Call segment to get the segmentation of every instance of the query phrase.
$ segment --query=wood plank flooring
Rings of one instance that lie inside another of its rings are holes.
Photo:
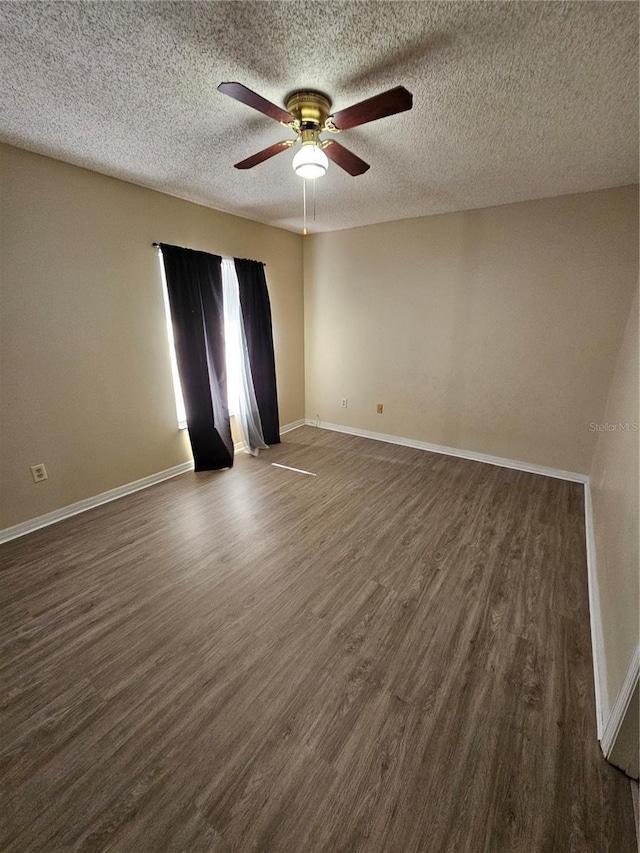
[[[604,761],[596,740],[587,601],[582,486],[305,427],[256,459],[240,456],[231,472],[186,474],[1,547],[0,848],[7,853],[73,851],[123,853],[320,853],[604,853],[636,850],[631,792],[627,778]],[[314,477],[271,466],[272,461],[314,472]]]

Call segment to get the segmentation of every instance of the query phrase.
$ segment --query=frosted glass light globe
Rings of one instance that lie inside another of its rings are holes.
[[[308,143],[302,145],[299,151],[294,156],[292,165],[297,175],[303,178],[310,179],[316,179],[323,176],[327,171],[329,162],[327,157],[323,151],[314,143]]]

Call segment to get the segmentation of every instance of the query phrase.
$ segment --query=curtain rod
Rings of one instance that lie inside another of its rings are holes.
[[[161,244],[157,243],[158,242],[154,242],[150,245],[155,248],[161,248]],[[264,266],[266,267],[266,263],[261,261],[255,261],[256,263],[260,263]],[[244,260],[246,259],[241,259]]]

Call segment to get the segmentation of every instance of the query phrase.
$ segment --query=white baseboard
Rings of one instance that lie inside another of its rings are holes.
[[[635,650],[630,663],[622,687],[608,716],[601,739],[601,747],[606,758],[610,757],[619,734],[625,717],[629,709],[633,694],[640,677],[640,643]]]
[[[487,454],[439,445],[417,440],[319,421],[314,419],[306,419],[305,424],[319,428],[404,446],[436,453],[485,463],[512,469],[580,483],[588,483],[588,475],[500,457]]]
[[[99,506],[181,474],[193,469],[193,462],[185,462],[173,467],[74,503],[21,523],[0,530],[0,543],[6,542]]]
[[[589,606],[596,712],[597,737],[602,742],[606,722],[610,716],[610,703],[608,693],[605,651],[602,624],[599,586],[597,570],[595,535],[590,484],[585,482],[584,498],[585,510],[585,526],[588,584]]]
[[[607,672],[601,611],[601,601],[597,570],[597,562],[592,500],[590,486],[585,483],[585,520],[587,555],[589,603],[596,710],[597,735],[604,755],[608,759],[611,755],[640,676],[640,643],[635,649],[622,686],[612,706],[608,690]]]
[[[302,419],[286,424],[280,427],[280,436],[293,430],[305,425],[305,421]],[[234,443],[234,452],[241,452],[245,451],[247,447],[246,442],[242,441]]]
[[[60,508],[40,516],[0,530],[0,544],[7,542],[91,509],[153,485],[193,469],[193,462],[189,461],[124,485]],[[304,425],[303,419],[281,426],[280,435]],[[244,449],[244,444],[240,443],[235,446],[235,450]]]
[[[280,435],[282,435],[300,427],[305,425],[308,422],[304,419],[300,419],[280,427]]]

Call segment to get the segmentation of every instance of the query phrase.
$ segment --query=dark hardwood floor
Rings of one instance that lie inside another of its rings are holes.
[[[1,659],[0,848],[6,853],[54,851],[333,853],[562,853],[568,851],[631,853],[636,850],[630,782],[603,759],[596,739],[581,485],[304,427],[256,459],[240,455],[233,470],[214,474],[187,474],[2,546]],[[272,461],[316,473],[314,477],[271,466]]]

